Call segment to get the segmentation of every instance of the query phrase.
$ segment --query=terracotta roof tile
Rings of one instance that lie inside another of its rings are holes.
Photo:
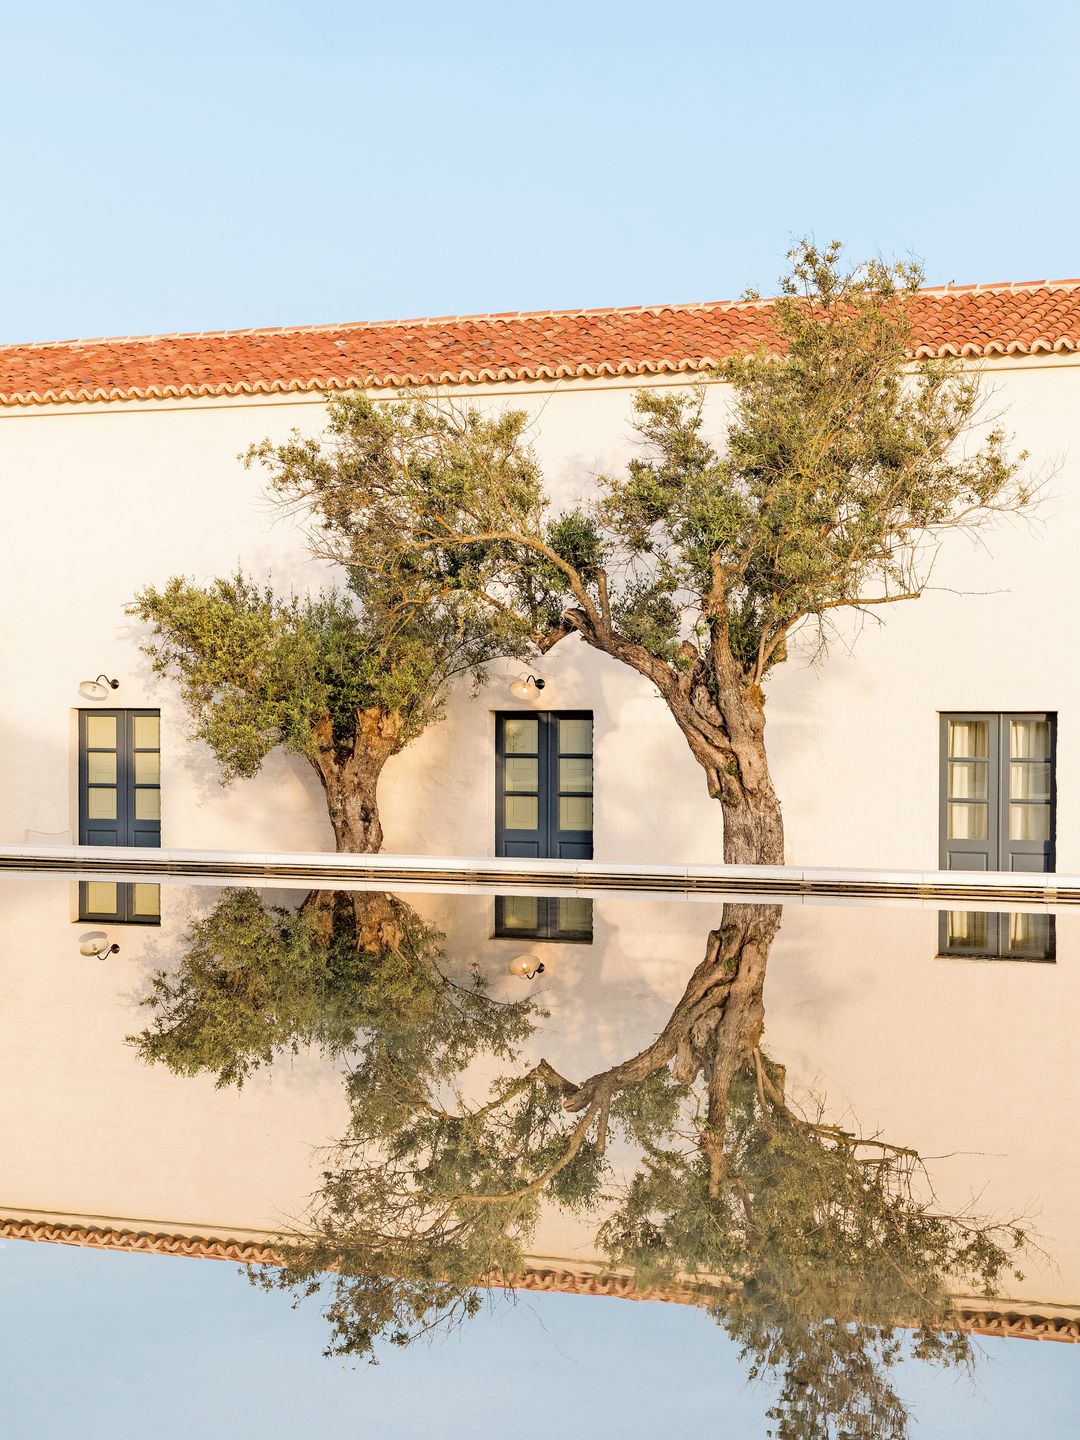
[[[767,300],[579,311],[463,316],[280,329],[143,336],[0,346],[0,405],[28,405],[60,402],[255,394],[617,376],[695,373],[742,349],[772,342]],[[917,297],[914,356],[986,357],[1080,351],[1080,280],[926,289]]]
[[[10,1216],[0,1218],[0,1237],[108,1250],[225,1260],[254,1265],[276,1265],[281,1259],[270,1240],[263,1242],[216,1236],[202,1236],[128,1229],[104,1224],[85,1225],[55,1220],[45,1221]],[[478,1284],[489,1287],[689,1304],[709,1304],[718,1294],[710,1282],[638,1289],[630,1275],[527,1263],[521,1274],[508,1277],[497,1272],[481,1277]],[[1042,1306],[1012,1310],[1005,1301],[997,1304],[990,1300],[967,1301],[956,1298],[950,1328],[980,1335],[1075,1343],[1080,1343],[1080,1319],[1074,1306]]]

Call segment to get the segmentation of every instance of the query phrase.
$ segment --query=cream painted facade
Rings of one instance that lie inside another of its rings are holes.
[[[1030,1216],[1047,1256],[1034,1258],[1004,1298],[1061,1311],[1080,1304],[1080,1161],[1074,1141],[1080,1077],[1072,1060],[1080,979],[1074,960],[1080,940],[1080,912],[1058,915],[1060,961],[1056,965],[937,960],[935,910],[795,904],[788,907],[768,965],[764,1049],[787,1068],[793,1093],[824,1097],[828,1118],[915,1148],[925,1157],[942,1205],[997,1216]],[[163,926],[123,932],[121,953],[102,962],[80,956],[70,922],[73,882],[38,875],[0,880],[0,1091],[5,1097],[0,1217],[64,1217],[144,1231],[243,1238],[274,1231],[302,1219],[319,1177],[319,1149],[341,1135],[346,1115],[338,1073],[307,1053],[257,1074],[239,1092],[142,1064],[124,1038],[147,1022],[138,1004],[155,969],[176,962],[189,915],[212,902],[216,891],[177,884],[163,885]],[[592,945],[545,945],[546,971],[532,991],[550,1012],[521,1057],[523,1066],[542,1056],[576,1080],[637,1053],[664,1025],[721,914],[719,905],[598,896]],[[475,961],[497,995],[521,995],[521,983],[505,971],[522,942],[491,940],[491,897],[412,894],[406,898],[445,933],[448,960],[463,972]],[[586,1267],[599,1259],[590,1227],[549,1210],[535,1239],[536,1259]]]
[[[306,558],[301,535],[266,501],[259,474],[243,470],[236,457],[253,440],[321,429],[322,397],[301,395],[0,407],[0,469],[6,488],[1,586],[4,598],[0,724],[0,843],[23,844],[34,835],[77,837],[75,720],[80,680],[104,672],[121,680],[113,704],[162,710],[162,846],[175,849],[328,850],[333,845],[317,780],[307,766],[273,754],[258,779],[221,789],[208,753],[190,742],[175,687],[154,677],[139,650],[140,632],[122,612],[139,587],[180,572],[204,580],[243,566],[282,585],[319,586],[327,570]],[[1035,471],[1055,469],[1035,520],[1005,520],[974,540],[956,535],[943,544],[932,582],[943,589],[884,611],[885,624],[850,625],[815,665],[806,646],[768,681],[769,748],[785,819],[790,864],[931,869],[937,865],[939,710],[1048,710],[1059,716],[1057,870],[1080,871],[1080,670],[1072,664],[1076,556],[1080,551],[1080,454],[1074,444],[1080,407],[1080,360],[1060,356],[993,360],[983,365],[991,406],[1031,454]],[[721,813],[657,693],[643,680],[570,638],[534,666],[546,679],[542,708],[592,710],[595,717],[595,855],[598,860],[711,863],[722,859]],[[489,684],[476,696],[462,688],[450,701],[446,719],[386,767],[380,794],[388,852],[482,855],[494,854],[494,714],[522,707],[505,688],[528,667],[506,662],[493,665]],[[587,494],[596,474],[621,467],[632,453],[631,402],[636,383],[599,380],[471,386],[468,395],[482,405],[526,407],[549,482],[560,500]],[[708,413],[719,437],[723,425],[724,387],[712,385]]]

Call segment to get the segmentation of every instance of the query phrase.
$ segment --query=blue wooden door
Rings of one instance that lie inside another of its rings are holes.
[[[504,712],[497,716],[496,813],[496,855],[525,858],[592,859],[593,853],[593,727],[590,711],[553,712]]]
[[[79,844],[151,847],[160,847],[160,719],[158,710],[84,710],[79,712]]]

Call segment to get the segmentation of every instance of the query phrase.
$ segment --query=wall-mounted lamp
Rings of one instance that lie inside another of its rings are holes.
[[[534,700],[545,687],[546,683],[543,678],[530,675],[526,678],[514,681],[509,684],[510,693],[520,700]]]
[[[507,967],[510,973],[519,977],[531,980],[537,975],[545,972],[545,965],[534,954],[523,954],[512,960]]]
[[[80,954],[84,956],[97,958],[102,961],[109,955],[119,953],[120,948],[117,943],[109,944],[107,934],[101,930],[97,932],[89,932],[81,937]]]
[[[106,674],[99,674],[97,678],[92,680],[82,680],[79,684],[79,693],[85,698],[95,700],[108,698],[109,690],[116,690],[119,685],[118,679],[110,679]]]

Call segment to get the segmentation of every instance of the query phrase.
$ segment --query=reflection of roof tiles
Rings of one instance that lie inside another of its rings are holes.
[[[277,1264],[280,1258],[272,1243],[221,1237],[203,1237],[115,1228],[107,1226],[0,1217],[0,1236],[15,1240],[40,1241],[92,1248],[226,1260],[249,1264]],[[718,1294],[714,1286],[688,1284],[638,1290],[631,1276],[533,1265],[511,1278],[496,1274],[484,1277],[480,1284],[500,1288],[691,1304],[707,1304]],[[955,1329],[981,1335],[1080,1343],[1080,1321],[1073,1306],[1067,1314],[1037,1314],[998,1308],[990,1302],[968,1304],[956,1301]]]
[[[21,404],[342,390],[346,389],[689,373],[699,371],[736,352],[774,341],[766,300],[584,311],[501,314],[281,329],[114,338],[0,346],[0,404]],[[920,292],[915,307],[915,357],[1053,354],[1080,351],[1080,280],[941,288]]]

